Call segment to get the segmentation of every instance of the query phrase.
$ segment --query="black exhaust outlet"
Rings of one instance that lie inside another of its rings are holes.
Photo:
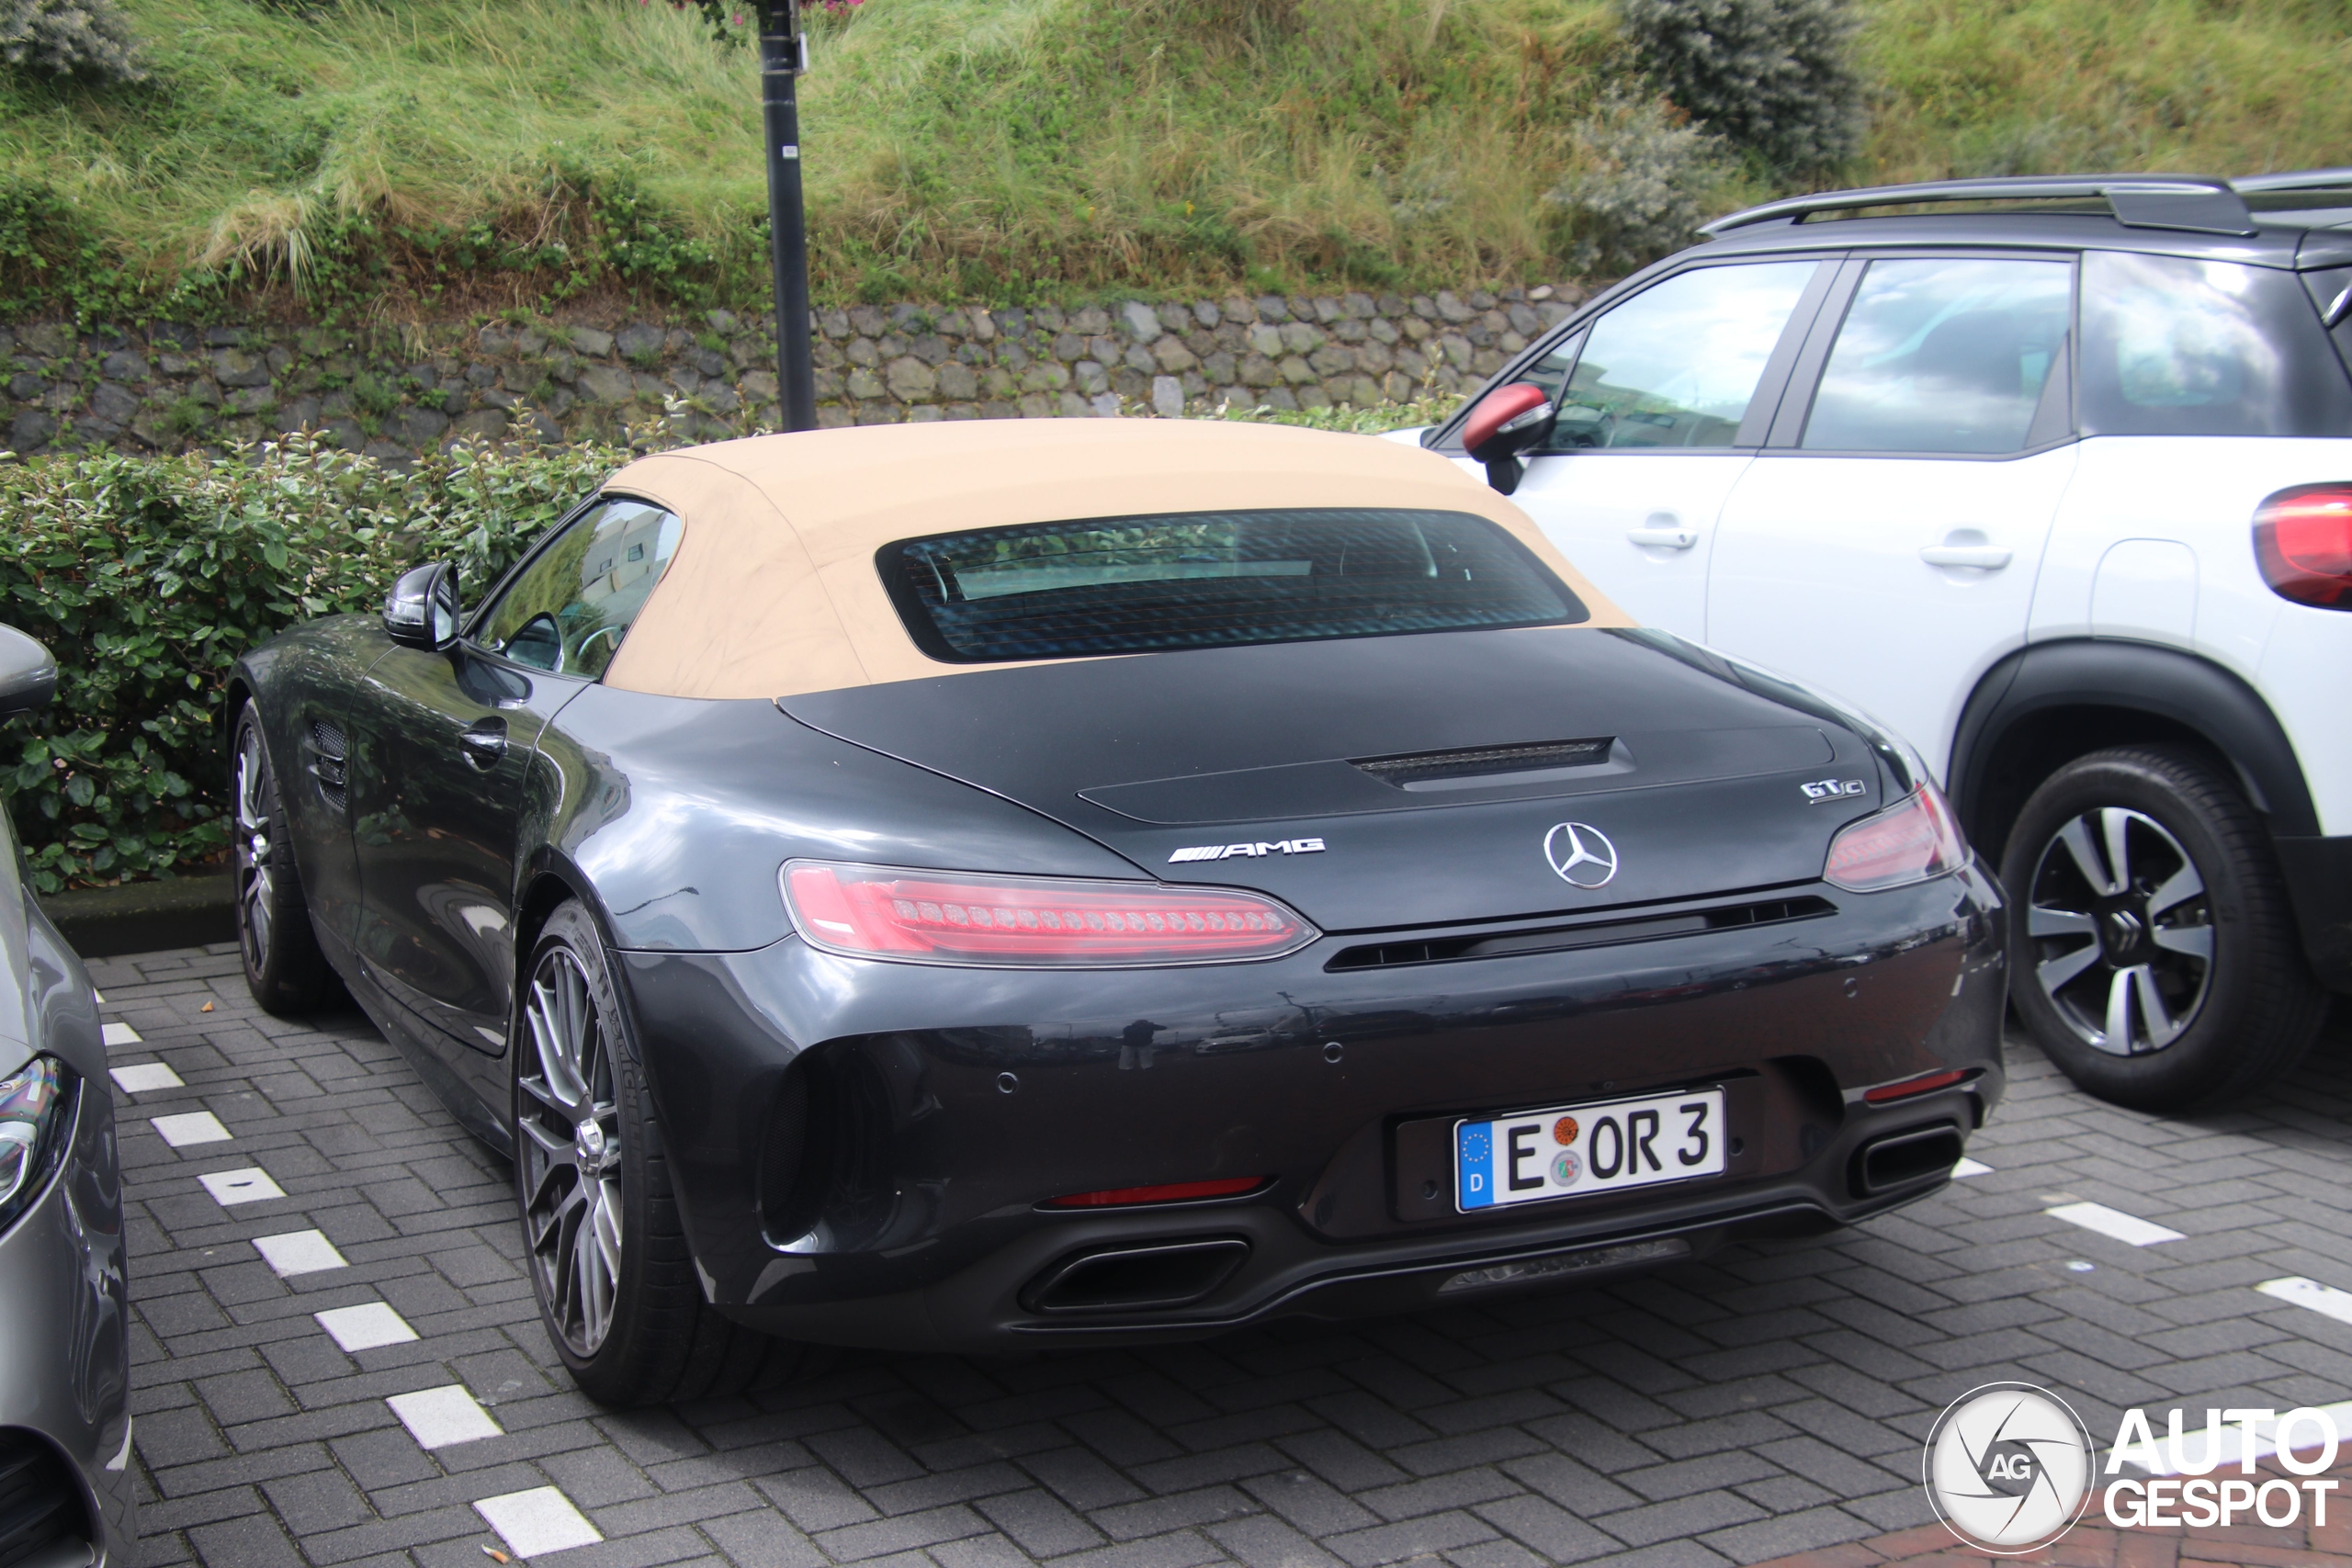
[[[1238,1269],[1249,1254],[1250,1243],[1238,1237],[1217,1237],[1141,1245],[1100,1250],[1063,1260],[1041,1274],[1023,1293],[1023,1305],[1040,1314],[1109,1313],[1170,1309],[1190,1304],[1209,1295]]]
[[[1948,1173],[1964,1155],[1962,1134],[1954,1122],[1939,1122],[1879,1138],[1865,1145],[1855,1157],[1850,1177],[1857,1196],[1872,1196],[1913,1185],[1932,1177]]]

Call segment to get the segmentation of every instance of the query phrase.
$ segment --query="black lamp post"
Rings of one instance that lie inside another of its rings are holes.
[[[759,27],[777,337],[781,423],[786,431],[813,430],[817,423],[810,335],[806,232],[796,83],[807,65],[807,45],[799,14],[799,0],[759,0]]]

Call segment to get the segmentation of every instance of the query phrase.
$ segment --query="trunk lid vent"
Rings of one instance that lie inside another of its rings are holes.
[[[1616,738],[1602,737],[1420,752],[1351,760],[1351,765],[1374,778],[1400,788],[1447,781],[1603,765],[1612,760]]]

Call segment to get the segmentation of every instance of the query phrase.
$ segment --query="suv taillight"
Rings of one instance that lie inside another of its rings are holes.
[[[2293,487],[2268,497],[2256,511],[2253,528],[2256,555],[2267,583],[2279,595],[2308,605],[2352,611],[2352,482]]]

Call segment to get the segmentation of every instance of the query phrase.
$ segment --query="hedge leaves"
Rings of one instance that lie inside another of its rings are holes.
[[[0,558],[7,622],[49,645],[62,670],[57,700],[46,711],[11,720],[0,759],[12,816],[38,891],[153,875],[218,857],[226,846],[226,746],[219,701],[229,668],[243,651],[293,624],[322,615],[374,610],[399,571],[424,559],[455,559],[469,600],[629,454],[603,447],[460,447],[422,458],[406,473],[297,435],[252,454],[163,459],[102,454],[0,468],[0,513],[8,522]]]

